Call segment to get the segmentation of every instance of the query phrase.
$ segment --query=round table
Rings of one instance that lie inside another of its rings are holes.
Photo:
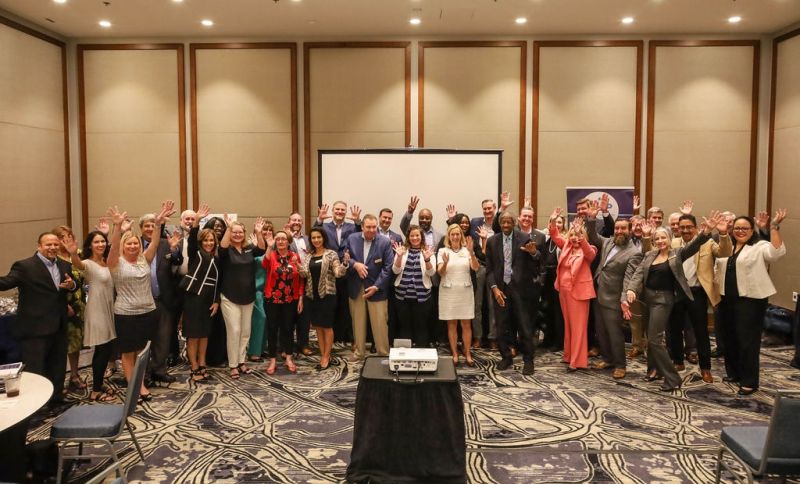
[[[48,402],[53,392],[53,385],[48,379],[40,375],[28,372],[23,372],[20,377],[20,392],[17,397],[9,398],[3,393],[0,397],[0,453],[3,457],[0,467],[0,482],[22,482],[27,468],[27,459],[25,449],[25,445],[30,417],[38,410]]]

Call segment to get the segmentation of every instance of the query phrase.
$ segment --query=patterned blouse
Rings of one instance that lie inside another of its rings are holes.
[[[289,253],[285,256],[278,256],[279,265],[276,269],[277,279],[271,295],[267,302],[276,304],[289,303],[294,302],[293,292],[292,288],[294,279],[300,277],[294,266],[289,264],[292,253]]]

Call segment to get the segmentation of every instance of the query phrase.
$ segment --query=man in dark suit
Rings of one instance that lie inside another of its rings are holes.
[[[174,383],[177,379],[167,372],[167,362],[173,335],[177,332],[175,312],[177,308],[176,298],[177,282],[173,268],[182,264],[183,260],[181,252],[181,238],[163,237],[167,234],[159,234],[163,240],[159,243],[156,256],[151,263],[151,289],[157,308],[159,316],[155,334],[152,344],[151,358],[148,367],[151,381],[158,383]],[[156,226],[155,215],[151,213],[143,215],[139,219],[142,249],[146,250],[155,235]]]
[[[499,216],[501,231],[488,239],[486,246],[486,264],[487,276],[495,301],[495,314],[498,337],[498,345],[503,360],[496,367],[500,370],[508,369],[513,363],[512,355],[506,339],[502,337],[512,313],[516,316],[523,354],[523,375],[533,375],[534,367],[533,361],[535,346],[533,334],[535,317],[544,274],[541,252],[533,239],[514,228],[515,223],[514,216],[508,212],[504,212]]]
[[[420,211],[418,218],[418,225],[422,230],[426,246],[436,248],[443,237],[436,229],[432,227],[432,213],[430,209],[424,208]],[[408,231],[419,200],[418,196],[412,196],[408,205],[407,211],[401,219],[400,224],[401,232],[405,235]]]
[[[346,277],[349,300],[349,306],[353,323],[353,332],[355,339],[355,359],[363,359],[365,355],[367,312],[368,314],[377,353],[382,356],[387,356],[389,351],[388,328],[388,309],[387,296],[394,256],[390,240],[377,234],[377,218],[373,215],[365,215],[361,233],[351,234],[347,240],[345,261],[350,261]]]
[[[53,383],[54,391],[50,402],[57,403],[64,401],[62,393],[66,371],[67,340],[66,331],[67,309],[67,293],[77,289],[77,285],[70,275],[72,271],[71,265],[57,257],[60,241],[55,234],[48,232],[39,235],[37,252],[32,257],[15,262],[7,276],[0,277],[0,290],[8,290],[18,287],[19,297],[17,320],[10,333],[19,340],[23,361],[27,370],[47,377]]]
[[[594,278],[597,296],[593,303],[597,334],[603,360],[595,365],[596,369],[614,368],[613,379],[625,378],[626,372],[625,342],[623,330],[623,317],[620,301],[626,274],[630,277],[643,256],[642,251],[630,241],[631,221],[619,219],[614,223],[614,238],[606,238],[598,235],[595,225],[597,219],[592,215],[588,217],[587,230],[589,242],[598,248],[599,262],[594,272]]]
[[[343,258],[345,248],[348,237],[354,233],[361,231],[360,210],[358,206],[351,207],[351,219],[353,223],[346,223],[347,205],[344,201],[336,201],[333,205],[333,213],[332,217],[328,215],[329,206],[325,204],[320,206],[317,219],[314,224],[315,227],[321,227],[326,233],[328,242],[327,247],[337,252],[340,262]],[[337,306],[334,324],[334,341],[349,343],[353,342],[352,323],[348,308],[347,285],[345,278],[336,278]],[[333,219],[326,222],[327,218]]]
[[[403,244],[403,237],[390,229],[393,219],[393,211],[389,208],[384,208],[379,212],[378,221],[378,234],[389,238],[392,243]]]

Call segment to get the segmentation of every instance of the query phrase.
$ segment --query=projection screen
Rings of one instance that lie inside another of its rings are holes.
[[[400,234],[399,224],[413,194],[420,198],[412,223],[416,225],[418,212],[425,207],[433,212],[433,226],[443,233],[446,223],[446,205],[453,203],[459,212],[464,212],[473,217],[482,216],[480,202],[485,199],[499,200],[501,188],[502,150],[456,150],[424,149],[412,150],[371,149],[367,150],[318,150],[319,200],[330,205],[339,199],[362,209],[362,216],[370,212],[377,216],[381,208],[390,208],[394,214],[392,229]],[[312,217],[316,217],[317,211],[312,207]]]

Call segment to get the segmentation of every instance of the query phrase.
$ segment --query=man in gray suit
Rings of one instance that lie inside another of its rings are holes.
[[[631,242],[631,223],[627,220],[618,219],[614,224],[613,238],[606,238],[598,234],[595,226],[597,205],[592,204],[587,222],[587,230],[589,242],[598,248],[599,262],[594,272],[594,276],[597,298],[593,301],[597,335],[603,360],[594,366],[597,369],[614,368],[613,379],[625,378],[626,366],[625,341],[623,331],[623,317],[620,301],[627,270],[630,277],[643,256],[642,251]]]

